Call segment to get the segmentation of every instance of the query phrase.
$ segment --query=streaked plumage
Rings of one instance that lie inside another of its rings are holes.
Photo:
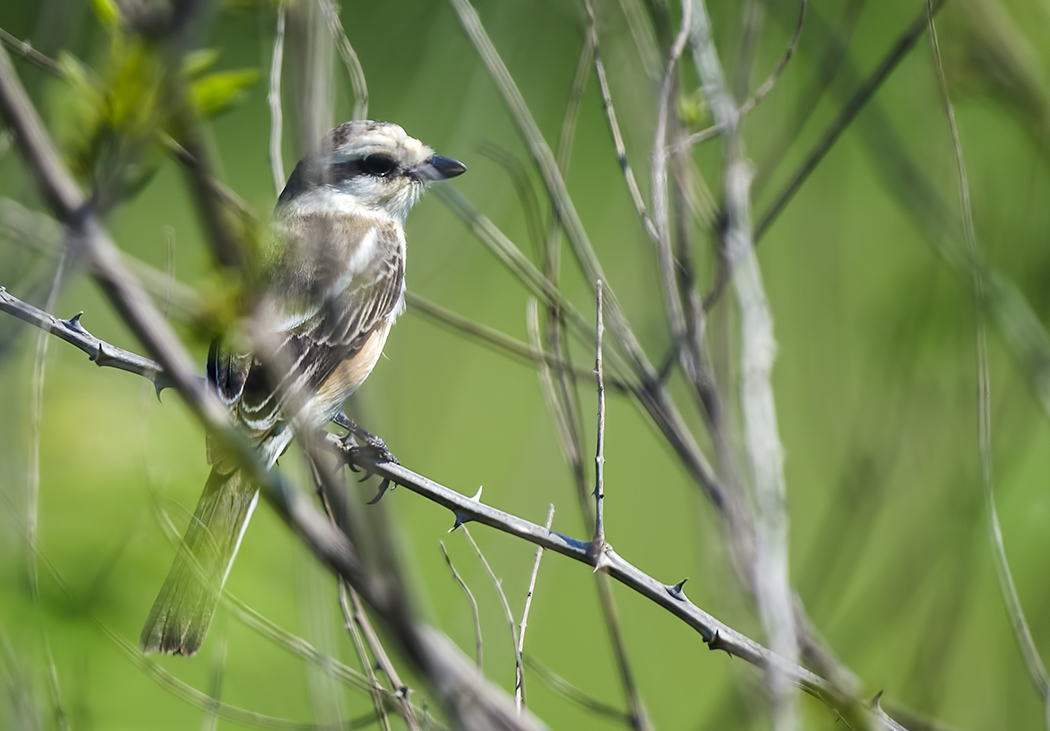
[[[408,212],[429,182],[461,174],[466,168],[454,160],[441,157],[391,123],[351,122],[329,131],[317,154],[300,161],[277,202],[271,234],[260,263],[260,287],[250,312],[235,331],[212,345],[206,370],[209,383],[258,446],[261,459],[270,468],[293,438],[292,420],[300,428],[319,428],[339,413],[343,403],[367,378],[382,352],[390,328],[404,307],[406,249],[403,224]],[[224,454],[209,438],[208,457],[213,469],[186,536],[143,630],[140,643],[143,650],[193,655],[203,641],[223,584],[257,500],[257,488],[246,479],[232,456]]]

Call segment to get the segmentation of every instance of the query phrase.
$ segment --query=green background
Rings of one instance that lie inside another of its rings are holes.
[[[927,40],[922,39],[828,155],[760,244],[759,256],[779,344],[773,385],[786,460],[792,579],[821,634],[870,691],[964,729],[1038,728],[1043,716],[1003,611],[987,538],[978,459],[974,310],[969,284],[946,267],[924,234],[926,207],[894,169],[907,160],[958,216],[955,163]],[[40,436],[40,597],[34,603],[26,575],[25,498],[32,416],[30,398],[37,332],[4,319],[0,323],[0,628],[4,641],[0,727],[56,728],[46,660],[49,651],[72,729],[197,729],[205,716],[136,667],[99,625],[133,644],[176,549],[155,518],[160,506],[183,528],[208,474],[201,431],[174,392],[156,399],[148,382],[97,367],[57,339],[49,345]],[[469,495],[484,485],[484,502],[541,524],[553,502],[556,530],[583,538],[583,523],[535,371],[409,311],[393,331],[384,357],[351,406],[351,416],[383,438],[404,465]],[[938,21],[970,179],[978,243],[990,265],[1014,282],[1044,325],[1050,320],[1050,219],[1046,104],[1050,11],[1042,2],[949,2]],[[400,2],[344,4],[341,19],[368,75],[371,118],[390,120],[470,169],[453,184],[535,260],[524,208],[506,171],[482,153],[492,143],[522,160],[542,201],[542,189],[502,100],[448,4]],[[707,502],[634,403],[609,395],[605,471],[607,537],[620,555],[664,582],[688,577],[689,598],[727,623],[758,639],[761,626],[728,565],[723,533]],[[756,165],[755,212],[762,212],[859,83],[922,9],[921,2],[814,0],[795,60],[744,126],[746,152]],[[1050,433],[1023,367],[995,328],[990,337],[994,469],[1000,519],[1017,586],[1037,647],[1050,649]],[[629,655],[651,719],[661,730],[766,728],[757,670],[706,647],[692,630],[640,596],[615,587]],[[626,194],[592,73],[584,97],[567,184],[613,286],[651,359],[661,361],[668,341],[655,256]],[[473,624],[466,600],[449,575],[437,543],[442,540],[480,603],[487,677],[513,691],[512,644],[494,589],[449,513],[404,489],[385,497],[422,614],[473,655]],[[368,695],[343,688],[326,692],[317,672],[221,610],[200,656],[155,661],[205,693],[221,675],[222,700],[254,711],[309,722],[331,720],[334,696],[349,719],[371,711]],[[408,219],[410,290],[524,341],[527,292],[432,194]],[[227,584],[229,591],[275,622],[355,665],[329,578],[265,505],[258,510]],[[224,180],[264,221],[276,199],[266,155],[270,120],[266,97],[275,10],[241,5],[221,9],[202,44],[221,51],[221,68],[258,67],[262,75],[241,104],[209,124],[209,141]],[[477,10],[550,144],[555,144],[585,30],[582,8],[574,2],[483,2]],[[541,567],[525,651],[592,696],[625,706],[588,568],[550,554]],[[218,285],[182,170],[169,160],[139,195],[106,220],[120,247],[204,292]],[[645,190],[657,100],[647,85],[619,4],[600,5],[602,49],[632,162]],[[93,66],[103,59],[104,37],[88,5],[48,1],[0,4],[0,26],[51,54],[65,46]],[[827,30],[848,22],[855,13],[846,62],[774,172],[764,164],[819,77]],[[65,318],[83,309],[83,325],[108,342],[140,350],[88,277],[70,275],[54,311]],[[519,617],[533,558],[533,547],[480,526],[472,529]],[[11,240],[0,242],[0,285],[41,305],[54,264]],[[777,0],[766,6],[749,88],[761,83],[789,41],[797,5]],[[570,705],[529,673],[528,705],[555,729],[607,728],[613,724]],[[53,129],[77,123],[63,114],[61,85],[20,60],[16,68]],[[737,3],[710,2],[716,41],[728,69],[737,58],[742,12]],[[26,172],[13,149],[0,158],[0,192],[37,206]],[[566,253],[564,288],[582,312],[594,312],[588,287]],[[735,318],[713,316],[710,335],[724,357],[735,360]],[[716,140],[693,153],[717,199],[720,149]],[[806,728],[839,728],[830,710],[805,697]],[[702,283],[710,281],[715,261],[709,232],[695,237]],[[587,455],[593,455],[595,394],[581,385]],[[349,118],[353,100],[342,68],[335,72],[338,119]],[[679,374],[671,386],[697,435],[702,427]],[[179,325],[202,369],[208,343]],[[297,156],[290,128],[284,143],[288,170]],[[574,345],[573,360],[587,366],[594,353]],[[955,223],[944,233],[951,246],[963,245]],[[722,388],[735,401],[736,382]]]

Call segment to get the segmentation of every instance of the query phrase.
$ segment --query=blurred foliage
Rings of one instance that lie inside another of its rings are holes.
[[[774,386],[787,463],[793,581],[818,630],[870,691],[962,729],[1039,728],[1043,718],[1002,609],[986,536],[978,461],[973,311],[969,282],[941,254],[960,245],[954,163],[927,42],[919,41],[772,226],[758,248],[779,344]],[[0,698],[0,728],[184,729],[205,726],[207,714],[136,665],[98,624],[133,642],[176,549],[156,517],[163,510],[184,527],[207,474],[202,437],[183,405],[125,374],[98,369],[58,341],[50,343],[39,435],[39,597],[31,591],[26,544],[27,486],[34,425],[30,389],[38,334],[0,317]],[[157,39],[131,32],[120,17],[131,4],[46,0],[0,4],[0,26],[60,63],[59,79],[20,59],[17,69],[86,186],[104,186],[114,204],[106,223],[124,250],[201,293],[199,305],[221,322],[232,311],[183,172],[164,140],[181,112],[207,119],[205,141],[222,179],[265,222],[275,200],[267,156],[270,117],[265,94],[275,22],[274,3],[224,3],[174,68]],[[937,18],[970,177],[979,245],[1002,298],[1005,319],[991,337],[994,466],[1000,518],[1015,578],[1037,647],[1050,653],[1050,597],[1044,571],[1050,550],[1050,428],[1032,383],[1042,364],[1010,339],[1013,326],[1044,340],[1050,316],[1049,5],[1031,0],[950,0]],[[540,523],[554,502],[556,531],[583,534],[572,485],[534,371],[408,311],[395,328],[383,360],[349,409],[355,419],[383,437],[405,465],[470,495],[483,483],[486,502]],[[383,3],[346,2],[340,17],[368,76],[371,117],[390,120],[471,169],[453,184],[529,254],[529,222],[513,179],[481,150],[500,147],[538,179],[500,99],[448,5],[399,0]],[[758,638],[761,625],[726,562],[723,530],[672,454],[627,398],[609,396],[606,447],[607,537],[622,556],[664,581],[689,577],[689,597],[726,622]],[[754,209],[761,215],[865,78],[924,8],[913,0],[812,0],[797,53],[772,93],[744,120],[745,147],[755,166]],[[629,656],[657,728],[767,728],[755,669],[707,650],[693,631],[631,592],[615,588]],[[613,286],[651,359],[659,363],[669,348],[655,256],[629,201],[592,74],[584,93],[567,183]],[[372,708],[368,694],[322,682],[319,671],[223,610],[198,658],[158,658],[157,665],[195,688],[254,712],[312,723],[360,717]],[[480,604],[487,676],[512,691],[514,654],[494,589],[447,513],[403,490],[385,497],[424,613],[471,655],[474,637],[470,610],[437,549],[441,538]],[[431,196],[410,216],[408,283],[413,292],[525,341],[526,290]],[[259,509],[226,587],[276,623],[356,667],[352,644],[341,628],[334,586],[269,510]],[[549,142],[556,142],[586,29],[581,6],[542,0],[534,3],[478,2],[478,11]],[[547,555],[540,572],[525,652],[590,695],[621,709],[622,695],[587,568]],[[631,161],[645,194],[656,104],[642,36],[628,26],[625,2],[599,4],[602,51]],[[747,67],[751,90],[773,69],[793,31],[797,2],[767,0],[750,64],[740,62],[740,40],[751,3],[709,3],[726,69]],[[57,263],[0,226],[0,284],[39,305],[46,301]],[[64,318],[82,309],[88,330],[125,348],[137,344],[83,273],[69,273],[54,308]],[[532,547],[479,527],[475,535],[519,613],[533,559]],[[555,729],[614,729],[616,722],[583,711],[527,672],[529,705]],[[735,315],[725,294],[707,322],[714,363],[730,404],[736,399]],[[0,194],[34,207],[40,203],[16,152],[0,152]],[[208,339],[161,286],[159,296],[202,365]],[[303,82],[287,58],[285,168],[298,158],[293,100]],[[692,153],[703,182],[719,198],[720,148],[716,138]],[[675,106],[689,130],[709,124],[706,102],[687,84]],[[593,312],[590,291],[566,253],[562,288],[583,313]],[[702,289],[718,267],[710,231],[693,231]],[[353,101],[341,67],[333,83],[336,118],[348,118]],[[806,728],[840,728],[826,708],[805,698]],[[670,384],[697,435],[703,425],[679,374]],[[581,382],[578,392],[591,455],[594,388]],[[594,354],[573,344],[572,360],[588,367]]]

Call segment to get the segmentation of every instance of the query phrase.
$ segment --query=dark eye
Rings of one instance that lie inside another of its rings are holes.
[[[384,177],[388,176],[396,171],[398,167],[396,162],[389,156],[382,154],[373,154],[364,158],[360,163],[360,169],[365,174],[377,177]]]

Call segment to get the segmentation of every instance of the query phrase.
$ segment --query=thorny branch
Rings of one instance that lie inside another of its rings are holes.
[[[710,649],[722,650],[759,668],[775,667],[797,687],[821,700],[846,719],[876,719],[896,730],[905,728],[894,722],[877,706],[868,706],[841,692],[834,684],[814,673],[787,661],[714,617],[690,601],[684,592],[684,582],[665,584],[628,562],[609,547],[606,552],[605,573],[677,617],[697,632]],[[357,465],[450,510],[460,523],[475,522],[483,524],[594,568],[590,541],[581,541],[489,506],[469,496],[464,495],[395,463],[379,461],[367,455],[358,454],[353,457]],[[340,541],[330,542],[330,527],[325,519],[309,510],[301,497],[287,487],[282,486],[287,503],[277,506],[325,561],[337,565],[339,570],[357,578],[358,569],[338,547]],[[327,433],[322,436],[324,447],[348,460],[352,459],[349,448],[337,435]],[[261,471],[260,481],[273,476]],[[45,314],[37,321],[48,322]],[[36,310],[31,305],[20,303],[24,307]]]

